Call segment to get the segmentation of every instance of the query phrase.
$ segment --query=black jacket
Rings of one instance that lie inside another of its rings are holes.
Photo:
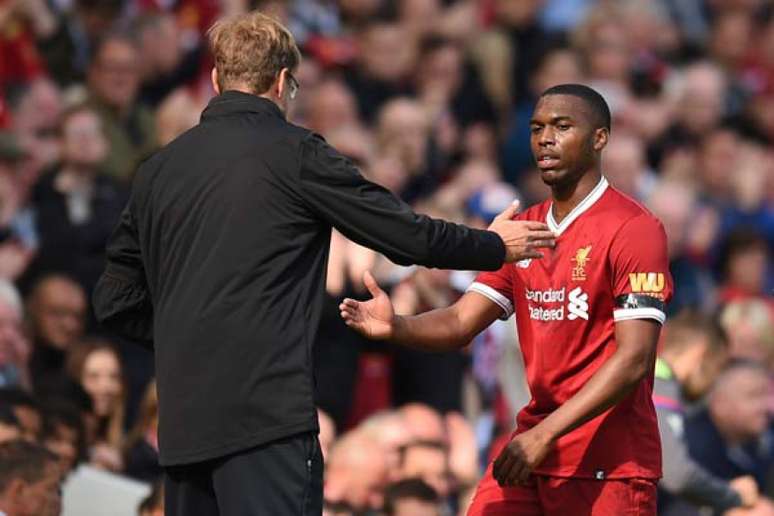
[[[94,292],[94,309],[100,322],[126,336],[154,344],[160,407],[159,437],[161,465],[192,463],[221,456],[301,432],[318,429],[313,396],[312,347],[320,319],[331,226],[357,243],[374,248],[399,264],[416,263],[432,267],[491,270],[501,267],[506,249],[497,235],[420,216],[384,189],[365,180],[351,164],[315,134],[287,122],[275,103],[255,96],[229,91],[213,99],[202,115],[202,122],[140,165],[133,184],[132,195],[107,248],[108,265]]]

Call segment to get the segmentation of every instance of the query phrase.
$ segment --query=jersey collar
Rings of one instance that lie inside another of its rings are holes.
[[[605,192],[609,184],[603,175],[599,182],[585,198],[564,218],[559,225],[555,220],[553,214],[553,202],[549,207],[546,219],[549,229],[558,236],[573,222],[599,200]]]

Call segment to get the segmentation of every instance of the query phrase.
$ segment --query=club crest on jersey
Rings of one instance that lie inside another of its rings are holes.
[[[588,245],[577,250],[575,256],[572,260],[575,264],[572,270],[572,281],[584,281],[587,279],[585,268],[589,260],[589,256],[592,248],[592,246]]]
[[[631,288],[633,293],[647,293],[656,294],[663,291],[665,284],[665,278],[663,273],[629,273],[629,280]]]

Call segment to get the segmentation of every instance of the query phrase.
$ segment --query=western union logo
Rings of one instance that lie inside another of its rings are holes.
[[[644,292],[649,292],[656,293],[661,292],[664,288],[665,282],[664,273],[630,273],[629,276],[630,285],[633,292],[637,293]]]

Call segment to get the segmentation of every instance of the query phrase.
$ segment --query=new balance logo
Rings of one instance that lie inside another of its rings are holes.
[[[567,307],[569,312],[567,318],[570,320],[574,320],[581,318],[585,320],[589,320],[589,315],[588,294],[583,292],[580,287],[577,287],[568,293],[569,302]]]
[[[664,273],[651,273],[629,273],[629,279],[631,288],[633,293],[657,293],[663,291],[665,284]]]

